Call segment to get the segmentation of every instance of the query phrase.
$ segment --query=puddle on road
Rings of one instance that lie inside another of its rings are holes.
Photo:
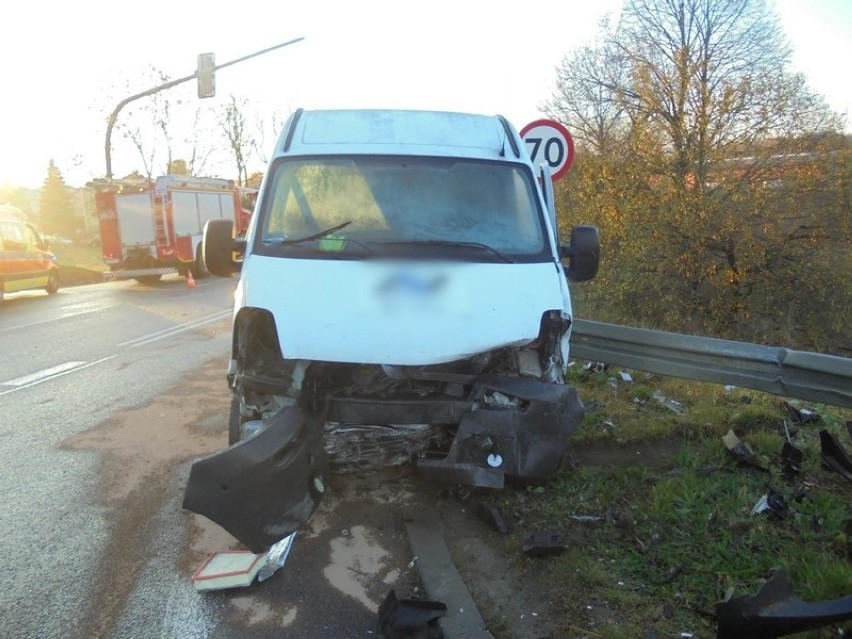
[[[349,530],[347,536],[331,540],[330,564],[322,571],[329,583],[341,592],[355,599],[371,610],[375,610],[381,602],[372,600],[366,588],[377,582],[384,584],[385,578],[389,572],[385,563],[389,553],[376,542],[364,526],[358,525]]]
[[[108,636],[122,612],[151,553],[151,540],[156,538],[157,516],[164,502],[174,491],[174,469],[184,462],[219,450],[227,445],[227,421],[230,399],[223,377],[228,361],[217,357],[145,405],[117,413],[104,423],[64,441],[61,446],[66,449],[101,453],[99,476],[92,482],[109,513],[111,539],[102,551],[96,586],[86,596],[86,605],[80,616],[81,636]],[[204,546],[222,541],[212,524],[200,527],[194,538],[201,553]]]
[[[237,617],[247,625],[252,626],[263,624],[284,628],[291,626],[297,619],[297,609],[294,605],[286,607],[284,611],[274,608],[270,603],[262,601],[253,596],[247,595],[239,595],[229,599],[229,605],[234,612],[234,616]]]

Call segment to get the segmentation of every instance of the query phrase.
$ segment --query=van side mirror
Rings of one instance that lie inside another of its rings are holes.
[[[579,225],[572,228],[569,246],[559,246],[559,257],[565,268],[567,279],[572,282],[581,282],[593,279],[598,271],[600,254],[599,243],[599,233],[597,227],[584,225]]]
[[[228,277],[241,271],[242,259],[235,259],[235,253],[243,254],[246,247],[245,241],[234,238],[234,223],[230,220],[210,220],[205,223],[203,231],[202,252],[202,257],[208,271],[215,276]]]

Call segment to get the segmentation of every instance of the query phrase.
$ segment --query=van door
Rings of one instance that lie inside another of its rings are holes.
[[[42,288],[47,286],[49,273],[53,263],[52,255],[45,247],[44,242],[36,230],[30,224],[23,227],[24,238],[27,246],[27,266],[29,270],[29,288]]]
[[[22,224],[11,221],[0,221],[0,235],[3,247],[2,258],[2,270],[5,292],[14,292],[28,288],[28,269],[27,247]]]

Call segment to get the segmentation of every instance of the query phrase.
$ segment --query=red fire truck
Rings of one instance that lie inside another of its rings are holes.
[[[104,276],[108,280],[132,278],[144,283],[156,281],[165,274],[178,273],[184,276],[190,269],[195,277],[207,275],[200,252],[204,225],[209,220],[230,219],[239,233],[244,232],[251,214],[254,191],[237,187],[232,180],[169,175],[135,186],[123,185],[100,190],[95,196],[104,260],[111,270]]]

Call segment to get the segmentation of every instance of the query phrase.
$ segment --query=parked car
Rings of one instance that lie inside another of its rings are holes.
[[[59,275],[55,256],[49,249],[49,244],[27,220],[26,215],[17,208],[6,205],[0,205],[0,301],[8,293],[32,289],[44,289],[50,294],[57,293],[59,286]]]

